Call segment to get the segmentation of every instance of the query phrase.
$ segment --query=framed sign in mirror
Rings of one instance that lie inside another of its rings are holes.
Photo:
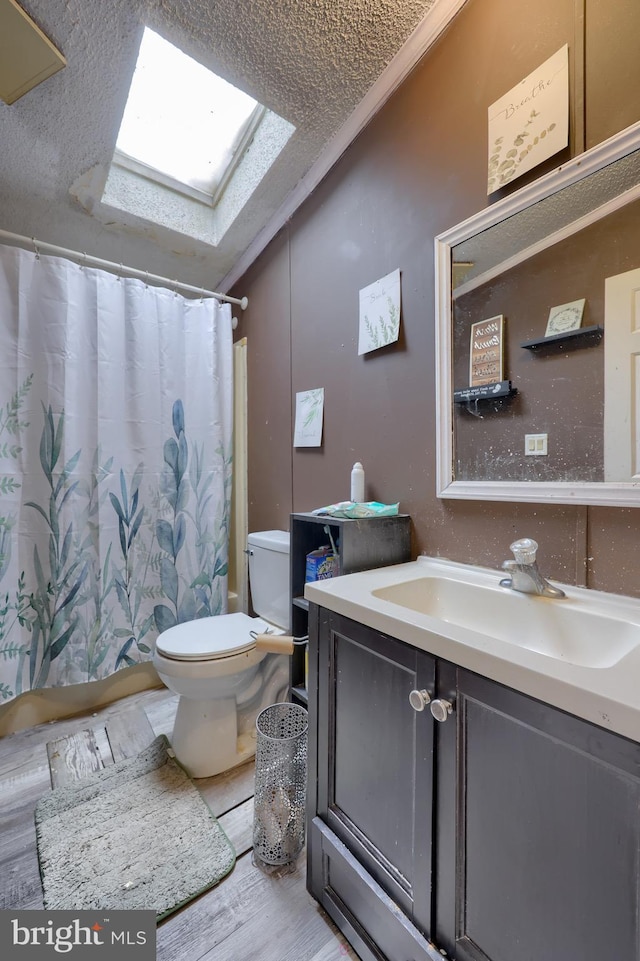
[[[640,328],[640,326],[640,122],[435,238],[436,275],[437,494],[448,498],[640,506]],[[500,333],[495,380],[510,389],[485,389],[466,392],[473,370],[480,371],[489,338],[483,324],[499,320]],[[525,439],[533,435],[546,435],[546,455],[532,457]]]

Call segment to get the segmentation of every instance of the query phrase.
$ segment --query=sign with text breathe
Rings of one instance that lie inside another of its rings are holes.
[[[488,136],[489,152],[488,175],[488,195],[504,186],[568,145],[569,120],[568,46],[565,45],[544,63],[505,95],[490,106],[488,112]]]
[[[504,319],[502,314],[471,325],[470,357],[470,387],[499,382],[503,380],[503,331]]]

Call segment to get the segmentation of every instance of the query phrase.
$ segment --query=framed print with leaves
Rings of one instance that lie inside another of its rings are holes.
[[[565,45],[515,87],[488,108],[488,141],[489,149],[487,193],[490,194],[509,183],[567,146],[569,137],[569,81],[568,46]]]

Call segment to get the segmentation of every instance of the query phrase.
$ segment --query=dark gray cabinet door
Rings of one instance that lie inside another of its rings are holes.
[[[428,710],[416,713],[408,701],[412,689],[434,691],[435,661],[428,655],[331,612],[319,609],[317,701],[318,758],[316,824],[322,834],[323,865],[318,864],[313,884],[327,892],[365,932],[380,929],[380,909],[386,901],[401,908],[405,936],[411,924],[425,935],[431,926],[431,888],[433,765],[433,721]],[[375,943],[387,956],[394,956],[392,937],[389,944]],[[386,932],[390,937],[394,919],[386,916]],[[370,901],[371,885],[372,880],[377,895]],[[415,943],[410,956],[418,957]],[[339,851],[348,852],[349,857],[337,856]]]
[[[462,961],[640,961],[640,745],[466,671],[441,663],[439,667],[439,695],[455,698],[455,713],[438,728],[438,803],[437,943]]]

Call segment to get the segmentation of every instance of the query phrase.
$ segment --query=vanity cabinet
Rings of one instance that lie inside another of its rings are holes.
[[[460,961],[640,961],[640,745],[313,604],[310,608],[310,737],[308,886],[365,961],[435,961],[443,951]],[[429,709],[414,711],[408,699],[411,692],[424,692],[453,706],[443,723],[434,720]]]
[[[336,920],[354,918],[353,945],[363,959],[377,955],[363,953],[360,941],[366,929],[386,958],[409,957],[423,948],[421,934],[431,929],[431,836],[433,785],[433,725],[419,723],[406,698],[409,690],[434,690],[436,660],[422,652],[313,605],[310,632],[310,691],[317,690],[317,697],[309,696],[310,726],[317,734],[309,788],[312,796],[317,789],[309,838],[310,889]]]

